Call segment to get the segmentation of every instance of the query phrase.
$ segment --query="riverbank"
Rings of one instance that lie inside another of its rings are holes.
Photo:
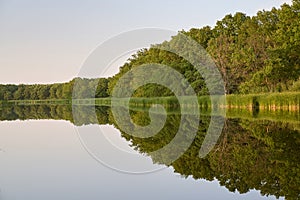
[[[278,110],[291,111],[300,111],[300,92],[287,92],[283,93],[276,93],[254,94],[248,94],[244,95],[240,94],[234,94],[223,96],[202,96],[198,97],[199,107],[204,109],[211,108],[225,108],[229,109],[233,108],[237,109],[258,110],[270,110],[274,111]],[[160,104],[170,109],[179,107],[179,100],[175,97],[157,97],[155,98],[131,98],[129,102],[129,107],[149,107],[153,104]],[[179,97],[179,98],[185,107],[190,107],[192,108],[197,106],[190,103],[192,97]],[[127,106],[128,99],[122,99],[120,101],[120,105],[123,100],[124,106]],[[226,98],[226,101],[223,99]]]
[[[225,96],[202,96],[198,97],[198,102],[200,107],[205,109],[210,108],[226,108],[228,109],[233,108],[237,109],[260,110],[270,110],[274,111],[278,110],[291,111],[300,111],[300,92],[286,92],[284,93],[276,93],[254,94],[248,94],[244,95],[238,94],[226,95],[226,101],[224,101]],[[182,106],[192,108],[196,107],[191,100],[193,97],[186,96],[184,97],[179,97],[179,100],[176,97],[161,97],[141,98],[133,97],[129,99],[125,98],[115,99],[115,103],[120,106],[139,107],[149,107],[154,104],[164,105],[165,108],[171,109],[175,109],[180,107],[179,101],[183,103]],[[5,102],[8,103],[18,105],[40,105],[44,104],[75,105],[88,105],[111,106],[112,99],[108,97],[109,98],[75,99],[58,99],[36,100],[12,100]],[[0,101],[0,105],[4,104]]]

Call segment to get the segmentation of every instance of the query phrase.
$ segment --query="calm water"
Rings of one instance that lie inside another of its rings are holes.
[[[289,199],[300,199],[300,132],[299,113],[253,113],[249,111],[232,111],[228,113],[223,131],[216,144],[207,156],[203,158],[199,158],[199,150],[204,139],[211,120],[209,116],[201,115],[197,133],[189,146],[179,158],[170,163],[165,163],[178,149],[174,149],[157,154],[151,153],[162,149],[174,139],[179,128],[181,116],[178,112],[170,112],[162,129],[152,137],[144,138],[133,136],[120,129],[121,125],[116,122],[109,107],[78,107],[76,114],[72,113],[72,108],[67,106],[12,106],[1,108],[0,125],[0,157],[1,161],[0,172],[0,199],[28,199],[33,200],[50,199],[157,199],[273,199],[277,197]],[[144,127],[150,123],[149,113],[142,111],[131,111],[131,118],[133,122]],[[183,128],[186,133],[195,128],[195,124],[187,124]],[[159,118],[161,114],[157,113],[153,116]],[[183,148],[180,143],[176,148]]]

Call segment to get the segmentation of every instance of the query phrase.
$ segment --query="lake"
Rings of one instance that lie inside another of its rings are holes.
[[[228,110],[225,117],[220,115],[217,119],[224,122],[216,143],[211,148],[208,154],[203,157],[199,156],[200,149],[204,142],[213,117],[207,111],[200,115],[200,120],[196,123],[183,123],[180,112],[169,110],[165,118],[158,112],[149,113],[146,109],[130,110],[131,124],[126,122],[126,117],[116,119],[110,107],[103,107],[81,106],[75,107],[63,105],[40,105],[22,106],[10,105],[1,108],[0,121],[0,200],[17,199],[43,200],[62,199],[170,199],[270,199],[300,199],[300,127],[299,112],[275,111]],[[128,130],[134,131],[138,127],[145,127],[151,124],[151,117],[164,122],[163,126],[154,134],[148,136],[129,134]],[[177,137],[179,130],[183,130],[183,135],[174,146],[167,148]],[[195,135],[189,134],[196,130]]]

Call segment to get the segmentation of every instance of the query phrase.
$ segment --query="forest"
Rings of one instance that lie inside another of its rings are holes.
[[[133,68],[143,64],[152,63],[162,64],[171,67],[181,73],[190,84],[198,96],[207,95],[209,94],[204,80],[201,74],[185,59],[171,52],[166,51],[157,47],[170,46],[174,48],[187,48],[183,42],[179,41],[178,34],[183,34],[198,42],[208,53],[212,58],[219,70],[224,81],[226,94],[245,94],[274,93],[300,91],[300,0],[293,0],[292,5],[284,4],[279,8],[274,8],[268,11],[264,10],[260,11],[254,16],[248,16],[243,13],[228,14],[222,19],[216,22],[214,27],[207,26],[200,28],[193,28],[188,31],[182,30],[169,41],[154,45],[147,49],[141,49],[128,60],[114,77],[93,79],[81,78],[75,78],[67,83],[43,84],[26,85],[22,84],[18,85],[0,85],[0,100],[4,101],[11,100],[57,99],[86,98],[100,98],[110,96],[115,85],[122,76]],[[135,91],[134,96],[139,97],[150,97],[173,96],[172,92],[167,88],[154,84],[148,84]],[[76,87],[76,94],[73,96],[73,90],[78,82],[80,87]]]
[[[100,98],[108,96],[107,91],[108,83],[108,79],[104,78],[93,79],[79,78],[74,78],[74,79],[66,83],[43,84],[23,85],[25,84],[15,85],[11,84],[5,85],[0,85],[0,100],[34,100],[57,99],[71,99],[73,95],[73,88],[76,87],[76,93],[74,93],[74,98],[78,99],[91,98]],[[96,84],[98,88],[94,89],[94,87]],[[94,93],[90,91],[95,91]]]

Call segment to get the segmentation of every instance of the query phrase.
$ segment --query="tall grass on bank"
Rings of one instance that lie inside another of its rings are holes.
[[[60,105],[69,105],[71,102],[71,100],[67,99],[48,99],[44,100],[10,100],[5,103],[7,104],[24,105],[47,105],[51,104]]]
[[[237,94],[222,96],[202,96],[198,97],[198,103],[200,108],[226,108],[228,109],[233,108],[237,108],[255,110],[277,110],[300,111],[300,92],[286,92],[284,93],[248,94],[247,95]],[[180,107],[179,100],[175,97],[154,97],[152,98],[130,98],[129,107],[149,107],[154,104],[160,104],[167,108],[176,108]],[[196,105],[191,104],[191,97],[185,96],[187,97],[179,97],[180,100],[185,107],[196,107]],[[125,103],[129,99],[120,99],[120,104],[124,106],[129,106]],[[223,99],[226,98],[226,101]]]
[[[300,93],[298,92],[291,92],[289,93],[279,93],[265,94],[260,96],[259,98],[260,108],[271,110],[278,110],[276,109],[285,110],[291,110],[289,111],[298,110],[299,112],[300,104]]]
[[[91,105],[106,106],[110,106],[111,104],[111,98],[89,98],[87,99],[75,99],[71,100],[72,105]]]
[[[205,109],[210,108],[214,109],[225,108],[229,109],[234,108],[256,110],[279,110],[296,111],[300,111],[300,92],[287,92],[283,93],[277,93],[255,94],[250,94],[242,95],[238,94],[230,95],[226,95],[226,104],[224,100],[225,96],[198,96],[198,104],[200,108]],[[194,97],[185,96],[177,98],[174,96],[171,97],[162,97],[140,98],[133,97],[131,98],[123,98],[117,99],[113,102],[120,106],[139,107],[150,107],[154,104],[158,104],[163,105],[167,109],[171,110],[180,108],[180,106],[187,107],[192,109],[198,107],[190,100]],[[28,105],[51,104],[62,104],[85,105],[98,105],[111,106],[112,98],[99,98],[95,99],[60,99],[38,100],[13,100],[6,102],[0,102],[0,104],[11,103],[19,105]],[[180,101],[182,105],[179,104]]]
[[[226,107],[231,108],[248,108],[252,109],[269,110],[278,110],[299,111],[300,109],[300,92],[286,92],[284,93],[272,93],[258,94],[236,95],[227,95],[226,98]]]

